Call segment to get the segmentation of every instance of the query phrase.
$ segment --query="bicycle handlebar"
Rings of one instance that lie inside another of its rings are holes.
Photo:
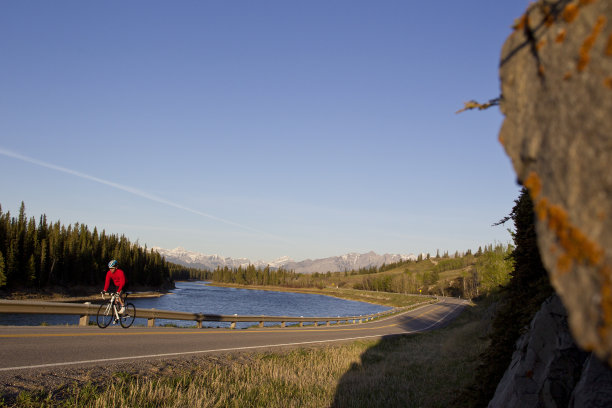
[[[127,292],[123,292],[119,293],[115,292],[110,292],[102,291],[101,294],[103,300],[105,300],[105,295],[109,295],[111,299],[113,297],[117,297],[119,298],[123,296],[125,298],[127,298],[128,294]]]

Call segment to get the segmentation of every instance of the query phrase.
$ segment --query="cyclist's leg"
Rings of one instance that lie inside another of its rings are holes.
[[[122,314],[124,309],[124,302],[121,295],[116,297],[116,302],[118,305],[117,309],[119,314]],[[112,290],[116,293],[118,288],[113,282],[111,282],[111,286]]]

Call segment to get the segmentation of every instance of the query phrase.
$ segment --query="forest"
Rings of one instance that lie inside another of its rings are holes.
[[[23,201],[18,216],[13,218],[9,212],[3,212],[0,206],[0,287],[5,289],[24,288],[40,289],[51,286],[103,286],[108,260],[117,259],[121,268],[126,272],[129,287],[166,288],[173,286],[171,275],[173,271],[181,272],[186,268],[168,263],[156,252],[131,242],[123,235],[108,234],[104,231],[100,232],[95,228],[91,232],[86,225],[77,223],[73,225],[64,226],[59,221],[52,223],[48,221],[45,215],[41,215],[38,221],[33,217],[27,218]]]

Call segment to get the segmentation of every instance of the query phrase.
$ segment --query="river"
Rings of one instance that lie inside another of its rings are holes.
[[[391,309],[387,307],[368,303],[340,299],[323,295],[268,291],[210,286],[203,282],[176,282],[176,288],[166,295],[157,298],[129,299],[137,308],[168,310],[198,313],[232,315],[244,315],[320,316],[347,316],[371,314]],[[46,325],[78,324],[78,316],[44,315],[14,315],[0,314],[0,325]],[[155,325],[193,326],[195,322],[181,321],[171,321],[159,319]],[[202,322],[205,327],[229,327],[229,322]],[[254,323],[237,323],[238,329],[250,326]],[[145,319],[136,319],[135,324],[146,325]]]

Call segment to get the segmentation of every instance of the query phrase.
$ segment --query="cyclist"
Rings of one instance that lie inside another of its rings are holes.
[[[109,269],[106,275],[104,290],[101,292],[104,294],[108,293],[107,291],[109,287],[111,280],[116,287],[116,291],[118,295],[117,299],[121,307],[119,311],[120,314],[124,313],[125,309],[123,301],[121,298],[121,292],[124,287],[126,283],[125,275],[122,270],[117,268],[118,262],[115,260],[111,260],[108,264]]]

